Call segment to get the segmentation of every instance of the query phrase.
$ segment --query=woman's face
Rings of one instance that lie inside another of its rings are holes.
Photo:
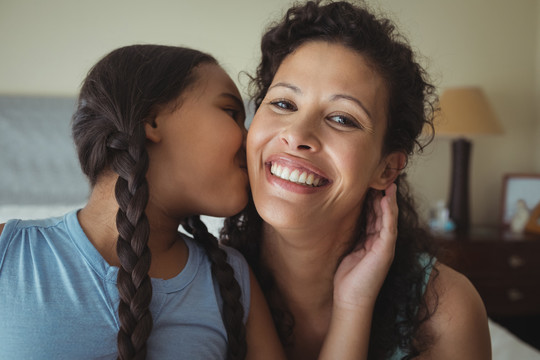
[[[198,76],[196,82],[185,90],[176,106],[163,109],[155,119],[155,125],[147,124],[146,128],[150,166],[147,176],[150,188],[150,201],[157,207],[170,216],[176,218],[195,214],[217,216],[230,216],[238,212],[246,205],[248,184],[245,155],[245,139],[246,131],[244,126],[245,114],[243,103],[237,87],[220,66],[211,64],[205,64],[194,70]]]
[[[341,45],[319,41],[304,44],[283,60],[268,91],[250,126],[247,143],[249,177],[255,203],[259,213],[265,221],[276,227],[293,228],[326,224],[331,220],[336,224],[346,225],[348,220],[352,227],[359,215],[363,199],[368,188],[384,189],[391,183],[386,178],[388,158],[382,156],[383,140],[386,128],[387,88],[382,78],[368,63],[362,55]]]

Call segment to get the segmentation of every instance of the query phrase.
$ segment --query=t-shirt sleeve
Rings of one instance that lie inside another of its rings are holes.
[[[5,224],[1,234],[0,232],[0,270],[3,264],[6,253],[11,241],[13,233],[17,226],[17,224],[21,221],[17,220],[8,220]]]
[[[236,279],[239,284],[241,288],[242,294],[242,299],[241,299],[244,309],[244,323],[246,323],[250,309],[250,273],[249,266],[244,258],[239,251],[233,248],[224,245],[220,245],[223,250],[225,250],[228,256],[228,261],[231,266],[234,270]]]

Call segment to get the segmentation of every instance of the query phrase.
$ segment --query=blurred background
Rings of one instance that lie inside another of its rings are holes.
[[[292,2],[287,0],[233,0],[225,1],[209,0],[162,0],[151,2],[141,0],[89,1],[54,0],[0,0],[0,95],[75,97],[86,72],[101,57],[114,48],[135,43],[156,43],[194,47],[212,53],[236,81],[247,100],[247,78],[241,71],[253,72],[259,58],[260,36],[270,21],[277,19]],[[421,55],[420,59],[441,91],[449,87],[478,86],[483,90],[504,132],[496,135],[474,136],[471,156],[470,187],[471,222],[475,224],[498,224],[500,213],[503,174],[540,172],[540,85],[540,1],[466,0],[368,0],[367,5],[395,20],[414,48]],[[418,196],[423,217],[427,219],[430,209],[439,201],[448,201],[451,169],[451,138],[438,137],[422,155],[413,159],[408,170],[411,182]],[[1,195],[0,202],[6,203],[8,195]]]

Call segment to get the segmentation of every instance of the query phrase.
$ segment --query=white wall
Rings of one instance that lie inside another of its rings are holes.
[[[257,61],[260,36],[269,20],[281,15],[290,0],[197,0],[160,0],[152,2],[141,0],[99,0],[83,2],[68,0],[1,0],[0,5],[0,93],[66,95],[75,94],[87,70],[104,54],[117,47],[133,43],[157,43],[190,46],[213,53],[235,79],[241,70],[253,71]],[[503,0],[367,0],[370,4],[392,15],[415,48],[424,55],[423,60],[438,86],[478,85],[483,87],[498,116],[505,131],[505,135],[474,139],[471,175],[472,221],[477,224],[494,224],[498,221],[502,175],[508,172],[540,172],[540,102],[536,101],[540,94],[540,2],[536,0],[507,1]],[[449,140],[437,139],[421,158],[414,159],[409,170],[410,178],[420,197],[423,213],[437,200],[448,197],[450,159]],[[245,76],[239,85],[245,90]]]

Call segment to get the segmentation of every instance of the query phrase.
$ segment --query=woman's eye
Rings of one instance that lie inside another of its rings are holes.
[[[340,126],[345,127],[362,128],[362,126],[354,118],[340,114],[336,115],[332,115],[328,117],[329,120],[339,125]]]
[[[292,102],[285,100],[277,100],[275,101],[271,101],[270,104],[275,107],[281,110],[291,111],[295,111],[298,109],[297,108]]]

